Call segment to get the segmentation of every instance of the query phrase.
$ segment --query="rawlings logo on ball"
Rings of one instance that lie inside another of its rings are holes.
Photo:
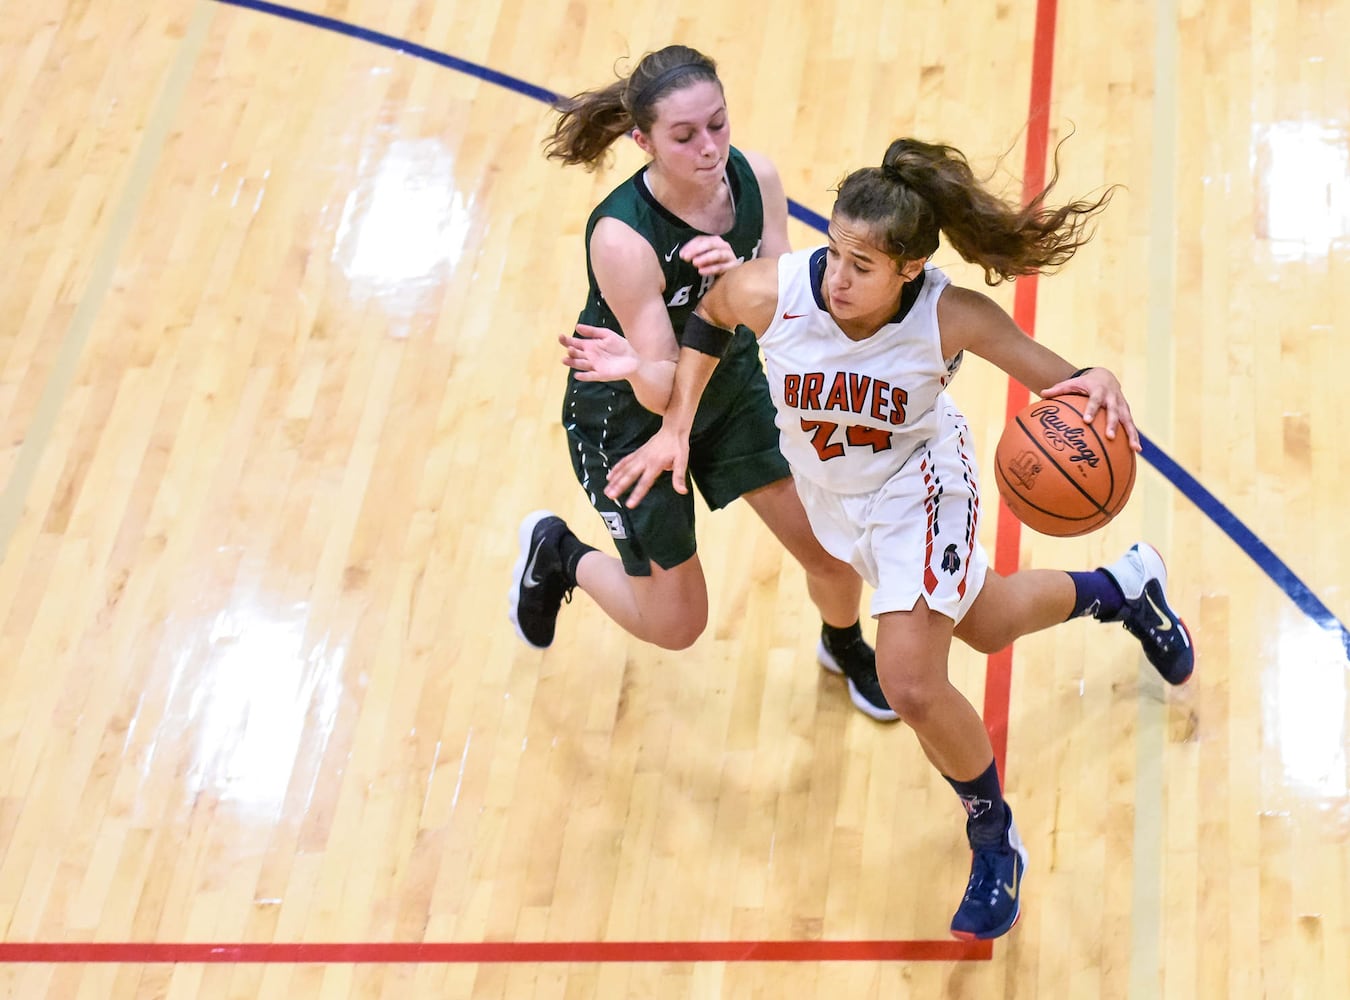
[[[1058,404],[1050,403],[1033,410],[1031,414],[1048,432],[1045,436],[1046,443],[1060,451],[1072,451],[1069,459],[1071,463],[1085,462],[1089,468],[1095,469],[1100,462],[1100,455],[1088,445],[1084,438],[1084,428],[1071,426],[1060,417]]]

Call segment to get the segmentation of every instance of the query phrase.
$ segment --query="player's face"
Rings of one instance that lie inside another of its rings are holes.
[[[648,133],[637,133],[639,145],[654,158],[659,169],[673,178],[692,181],[719,182],[725,170],[730,141],[728,116],[722,89],[711,81],[699,81],[668,94],[656,103],[656,119]]]
[[[903,287],[922,267],[922,261],[906,261],[903,268],[876,244],[869,225],[836,214],[829,224],[827,258],[823,289],[830,313],[849,335],[869,335],[888,322],[898,309]]]

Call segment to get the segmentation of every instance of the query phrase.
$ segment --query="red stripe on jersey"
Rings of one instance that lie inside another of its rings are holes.
[[[965,541],[967,555],[963,575],[958,587],[958,594],[964,598],[968,583],[968,574],[971,558],[976,542],[976,529],[978,521],[979,496],[973,469],[973,462],[967,447],[966,435],[963,431],[958,433],[958,451],[963,469],[963,475],[969,487],[973,500],[968,503],[968,510]]]
[[[932,568],[936,518],[938,506],[935,500],[934,482],[926,455],[921,467],[927,491],[924,503],[926,514],[926,523],[924,569],[924,585],[926,593],[931,595],[936,591],[938,580]]]

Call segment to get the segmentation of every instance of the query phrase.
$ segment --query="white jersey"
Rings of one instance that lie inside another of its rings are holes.
[[[936,311],[939,296],[950,280],[939,268],[929,266],[906,287],[898,317],[864,340],[850,340],[828,313],[820,292],[825,266],[825,247],[784,254],[778,261],[778,300],[773,321],[760,337],[770,389],[776,406],[781,450],[796,475],[827,490],[847,495],[877,491],[938,429],[937,399],[959,367],[961,356],[943,358]]]

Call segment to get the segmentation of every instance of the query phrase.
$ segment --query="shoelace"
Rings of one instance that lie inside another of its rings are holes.
[[[992,891],[986,888],[991,881],[996,882],[998,878],[996,864],[991,851],[977,850],[966,892],[965,899],[983,902],[998,891],[997,884]]]

